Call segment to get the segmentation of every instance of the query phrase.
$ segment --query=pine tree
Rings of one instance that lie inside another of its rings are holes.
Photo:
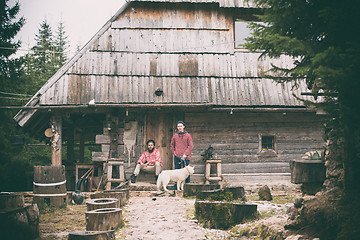
[[[1,0],[0,3],[0,74],[3,76],[9,76],[9,65],[11,61],[9,58],[12,54],[14,54],[19,47],[21,43],[20,41],[14,41],[14,38],[24,24],[25,20],[22,16],[19,20],[15,21],[17,15],[20,9],[20,6],[18,2],[12,7],[8,7],[8,0]]]
[[[33,52],[30,55],[31,64],[32,68],[30,72],[32,76],[36,82],[36,86],[40,88],[54,73],[56,70],[55,64],[56,60],[55,54],[56,50],[55,44],[53,39],[53,35],[51,27],[45,19],[40,25],[40,27],[38,30],[38,34],[35,34],[36,45],[31,48]]]
[[[10,7],[7,0],[0,0],[0,92],[0,106],[21,105],[27,101],[22,97],[28,97],[26,94],[25,82],[26,78],[22,74],[21,68],[22,64],[22,60],[13,56],[16,52],[20,45],[20,41],[13,41],[16,35],[24,24],[26,20],[22,17],[16,20],[21,5],[17,2],[14,6]],[[29,164],[28,156],[27,152],[23,152],[24,146],[20,145],[14,145],[10,142],[12,137],[21,134],[16,127],[16,122],[12,119],[17,110],[0,109],[0,183],[1,181],[0,191],[12,191],[29,189],[29,179],[32,174],[32,168]]]
[[[55,64],[56,68],[60,68],[63,64],[64,65],[67,60],[66,50],[69,48],[67,38],[69,37],[66,35],[64,23],[61,20],[58,25],[57,31],[55,37],[55,41],[56,57]]]

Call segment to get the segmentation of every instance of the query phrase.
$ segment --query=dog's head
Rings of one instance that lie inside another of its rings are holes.
[[[190,165],[186,166],[186,167],[190,174],[193,174],[194,172],[194,167]]]

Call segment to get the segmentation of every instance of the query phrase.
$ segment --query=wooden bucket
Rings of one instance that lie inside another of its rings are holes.
[[[67,204],[66,180],[65,179],[65,166],[35,166],[34,169],[33,195],[33,201],[38,204],[39,207],[51,206],[56,207],[65,207]]]

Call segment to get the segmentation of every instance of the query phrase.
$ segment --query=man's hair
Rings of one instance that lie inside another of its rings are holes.
[[[180,121],[177,122],[177,126],[179,124],[181,124],[185,126],[185,123],[184,122],[180,120]]]
[[[151,139],[146,142],[146,147],[151,141],[154,145],[155,147],[155,141]]]

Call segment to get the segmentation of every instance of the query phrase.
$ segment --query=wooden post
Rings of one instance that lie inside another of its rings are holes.
[[[69,132],[69,136],[67,142],[67,162],[70,163],[75,163],[74,152],[74,130],[73,126],[70,126]]]
[[[80,163],[84,163],[84,155],[85,149],[84,145],[85,141],[85,137],[83,132],[81,132],[80,135],[80,139],[79,154],[79,161]]]
[[[211,164],[207,162],[206,161],[205,174],[205,184],[209,184],[210,183],[209,180],[210,176]]]
[[[62,144],[62,120],[61,115],[57,114],[56,114],[52,116],[51,124],[52,122],[52,127],[55,131],[54,135],[51,140],[52,144],[51,145],[52,149],[52,153],[51,162],[52,166],[61,166],[62,164],[62,150],[61,152]]]

